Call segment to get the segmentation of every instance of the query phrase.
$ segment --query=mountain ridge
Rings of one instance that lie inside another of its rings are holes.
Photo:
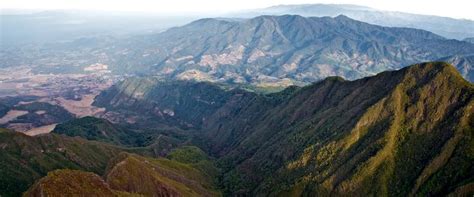
[[[45,195],[50,196],[72,195],[89,196],[219,196],[218,192],[214,190],[212,179],[205,176],[205,172],[196,169],[192,166],[172,160],[160,158],[151,158],[123,152],[118,155],[109,162],[107,169],[102,177],[94,173],[77,170],[63,169],[48,172],[47,176],[40,179],[25,192],[23,196],[41,196]]]
[[[230,21],[223,19],[204,19],[180,28],[174,28],[158,36],[173,40],[179,39],[167,47],[179,50],[186,47],[181,52],[171,53],[167,58],[166,63],[156,65],[169,72],[173,72],[175,66],[180,65],[199,71],[196,77],[202,75],[203,79],[211,81],[222,80],[229,80],[237,82],[249,82],[263,80],[277,81],[287,78],[294,83],[305,81],[313,81],[321,79],[329,75],[338,75],[352,79],[374,74],[383,70],[399,68],[399,65],[408,64],[430,59],[435,59],[442,54],[461,54],[472,53],[474,48],[469,44],[460,41],[448,40],[427,31],[407,28],[394,28],[375,26],[341,16],[335,18],[325,17],[311,17],[307,18],[295,15],[286,15],[282,16],[261,16],[247,20],[235,21]],[[199,40],[211,35],[199,33],[214,28],[216,33],[227,35]],[[183,37],[189,34],[197,35],[198,39],[188,39]],[[179,77],[186,72],[180,73],[176,69],[172,75]],[[432,55],[423,57],[415,55],[421,52]],[[242,75],[242,69],[248,69],[244,72],[251,72],[250,76]],[[191,59],[187,62],[178,62],[185,57]],[[225,65],[232,64],[241,68],[236,69]],[[191,66],[198,61],[199,67]],[[419,49],[409,48],[416,45]],[[186,43],[195,43],[188,47]],[[201,45],[208,45],[202,50]],[[192,51],[199,51],[195,56]],[[173,57],[179,54],[183,57]],[[268,59],[269,54],[273,60]],[[243,43],[254,43],[247,45]]]
[[[300,86],[323,79],[329,76],[341,76],[347,79],[356,79],[372,75],[387,70],[396,70],[406,65],[429,61],[434,61],[450,56],[467,56],[474,53],[474,44],[468,42],[445,38],[421,29],[378,26],[337,15],[333,17],[304,17],[296,15],[288,15],[278,16],[268,15],[252,18],[235,19],[223,18],[198,20],[182,26],[171,28],[164,32],[120,38],[106,36],[81,39],[69,42],[51,44],[37,48],[27,48],[23,50],[13,50],[22,54],[4,53],[5,62],[0,67],[11,67],[17,65],[32,65],[37,60],[46,55],[50,58],[40,62],[41,66],[34,67],[33,73],[66,72],[71,73],[86,71],[91,64],[99,63],[107,66],[105,72],[125,76],[156,76],[164,80],[190,80],[232,84],[248,85],[260,88],[278,88],[296,85]],[[456,65],[464,76],[471,76],[472,66]],[[58,58],[65,59],[64,64],[69,66],[49,66],[59,64],[51,61]]]
[[[385,11],[363,6],[348,4],[298,4],[294,5],[278,5],[260,9],[250,10],[246,12],[233,14],[230,16],[243,17],[252,17],[258,15],[263,15],[268,14],[272,15],[293,14],[297,14],[305,16],[332,16],[332,17],[343,14],[355,19],[373,24],[386,26],[399,27],[405,27],[423,29],[434,32],[448,38],[461,40],[467,37],[473,37],[474,20],[465,19],[458,19],[447,17],[431,15],[424,15],[393,11]]]
[[[202,19],[181,27],[173,28],[160,34],[145,38],[162,45],[160,52],[150,56],[158,60],[153,68],[164,77],[179,79],[192,79],[218,82],[241,83],[252,83],[256,85],[267,82],[271,83],[285,81],[286,85],[306,83],[316,81],[332,75],[337,75],[350,79],[355,79],[375,74],[384,70],[399,69],[401,65],[407,65],[419,62],[434,60],[451,55],[458,55],[471,54],[474,50],[474,45],[460,41],[447,39],[427,31],[407,28],[382,27],[354,20],[342,15],[334,18],[328,17],[304,17],[296,15],[285,15],[281,16],[261,16],[244,20],[210,19]]]
[[[43,170],[39,174],[59,168],[67,168],[91,171],[104,176],[103,181],[108,184],[111,190],[149,195],[155,193],[193,195],[219,195],[213,185],[215,176],[223,195],[364,195],[377,194],[393,196],[404,195],[428,195],[471,194],[474,169],[474,115],[474,85],[466,80],[453,66],[443,62],[427,62],[406,67],[396,71],[386,71],[373,76],[351,81],[338,77],[330,77],[304,87],[291,86],[279,92],[265,94],[203,82],[167,82],[154,78],[132,78],[117,84],[97,97],[96,103],[106,108],[106,113],[119,114],[126,119],[133,115],[140,124],[118,125],[102,120],[89,117],[68,122],[63,129],[69,137],[53,134],[31,137],[0,129],[0,153],[2,170],[7,170],[27,157],[41,161],[49,159],[40,155],[64,157],[54,151],[62,151],[67,155],[63,163],[43,165]],[[173,146],[171,140],[157,147],[122,148],[97,142],[89,142],[78,137],[97,136],[96,140],[122,144],[116,137],[128,133],[121,128],[152,128],[158,125],[185,131],[189,136],[178,143],[186,146],[174,148],[165,154],[166,158],[148,158],[140,155],[156,155],[162,147]],[[10,169],[1,177],[0,186],[14,192],[7,183],[32,184],[31,180],[22,180],[21,172],[14,177]],[[68,165],[69,159],[84,164],[79,166]],[[15,142],[24,146],[20,154],[14,146]],[[212,156],[216,159],[218,168],[213,167]],[[72,185],[82,184],[71,177]],[[27,162],[25,168],[34,164],[35,160]],[[138,184],[143,179],[148,179],[147,184]],[[36,184],[30,191],[39,191]],[[206,180],[206,184],[197,184],[200,180]],[[91,119],[92,124],[83,124]],[[34,145],[39,140],[41,145]]]
[[[237,175],[235,173],[238,172],[244,172],[244,174],[248,174],[246,176],[250,176],[244,179],[248,181],[248,179],[257,181],[256,182],[260,182],[262,180],[254,176],[262,173],[267,175],[263,175],[265,177],[272,176],[271,174],[274,174],[276,169],[279,169],[271,166],[276,164],[269,164],[272,163],[271,161],[278,163],[277,161],[284,161],[292,160],[290,158],[292,158],[292,155],[284,152],[288,152],[291,153],[295,148],[291,148],[296,146],[297,147],[305,146],[311,149],[305,149],[304,154],[303,152],[299,153],[304,155],[301,155],[301,161],[297,159],[296,162],[285,162],[289,169],[293,169],[295,165],[296,169],[307,169],[304,171],[301,170],[291,170],[288,172],[284,169],[280,169],[276,172],[282,173],[280,178],[277,179],[267,178],[267,181],[263,181],[263,183],[258,184],[260,186],[252,192],[256,192],[256,193],[266,193],[271,191],[275,191],[275,187],[278,188],[278,186],[270,183],[287,183],[289,177],[298,177],[298,174],[300,174],[299,176],[304,177],[305,175],[301,173],[305,172],[305,174],[316,173],[317,174],[322,172],[318,172],[322,170],[325,171],[324,169],[328,167],[329,169],[334,168],[337,169],[337,167],[334,167],[342,164],[344,167],[338,171],[331,171],[325,173],[334,173],[330,179],[328,180],[322,177],[315,180],[322,179],[321,181],[325,180],[325,182],[320,182],[312,186],[308,185],[304,187],[313,187],[316,186],[315,190],[310,190],[299,191],[304,193],[305,192],[313,193],[313,192],[319,193],[321,195],[325,194],[324,190],[327,190],[323,188],[327,187],[326,184],[330,185],[335,184],[335,186],[330,186],[328,190],[336,193],[342,192],[340,194],[347,194],[348,192],[355,192],[355,194],[362,192],[362,193],[382,192],[384,190],[383,187],[384,185],[390,185],[391,183],[385,182],[379,185],[382,187],[377,189],[377,186],[371,188],[376,189],[374,191],[360,190],[358,191],[353,189],[370,189],[371,187],[367,185],[361,187],[361,186],[351,186],[348,189],[346,184],[352,183],[352,180],[343,177],[342,180],[346,179],[345,181],[338,180],[337,179],[341,179],[336,177],[339,177],[345,173],[355,173],[350,171],[347,171],[343,169],[353,165],[352,162],[360,162],[360,156],[368,153],[363,151],[348,161],[349,163],[343,164],[344,163],[336,164],[340,162],[337,162],[338,159],[331,159],[332,156],[322,160],[323,164],[318,164],[319,167],[313,165],[317,164],[310,164],[313,156],[306,156],[307,154],[318,156],[317,157],[319,162],[316,163],[322,162],[320,160],[327,156],[324,156],[325,154],[337,154],[337,153],[331,153],[331,150],[341,145],[336,145],[329,142],[326,146],[319,145],[320,148],[318,148],[318,143],[314,144],[316,147],[310,148],[312,146],[304,145],[308,143],[308,140],[316,138],[316,136],[333,135],[340,136],[342,133],[327,134],[322,133],[314,133],[315,132],[301,133],[297,128],[320,128],[323,132],[325,129],[324,128],[330,128],[334,126],[329,126],[335,124],[340,126],[335,128],[340,128],[335,130],[339,130],[344,128],[351,128],[351,125],[355,124],[353,121],[343,122],[348,120],[354,119],[353,117],[346,120],[347,117],[351,117],[351,114],[354,114],[354,112],[346,111],[340,111],[336,114],[344,114],[341,118],[341,115],[338,115],[338,117],[334,117],[334,114],[329,116],[329,112],[325,112],[325,109],[331,110],[333,107],[330,107],[331,105],[325,107],[324,106],[317,107],[318,105],[315,105],[318,100],[316,96],[309,96],[306,94],[301,95],[301,97],[306,98],[307,102],[311,102],[311,100],[316,99],[316,103],[310,104],[302,104],[300,102],[297,102],[301,107],[292,108],[291,106],[296,106],[291,104],[283,108],[278,108],[274,110],[277,113],[272,113],[272,116],[264,115],[263,116],[269,117],[267,119],[270,119],[262,122],[270,122],[259,127],[257,126],[256,130],[262,130],[260,134],[253,133],[239,144],[236,148],[233,148],[233,151],[225,153],[223,155],[228,155],[221,159],[221,162],[225,163],[230,162],[232,167],[233,165],[237,164],[237,167],[232,170],[228,173],[228,178]],[[332,80],[323,81],[312,86],[313,88],[322,89],[330,92],[327,93],[322,92],[323,94],[333,94],[335,93],[329,93],[333,91],[337,92],[336,87],[342,88],[338,85],[345,82],[340,82]],[[447,74],[441,74],[441,75],[434,73],[434,76],[431,77],[452,76],[454,68],[445,69],[446,67],[441,67],[441,72]],[[314,115],[309,115],[316,112],[311,112],[313,108],[323,108],[317,111],[322,111],[322,114],[316,116],[319,121],[316,121],[317,124],[312,126],[310,120],[315,118]],[[294,121],[290,119],[288,123],[290,125],[290,128],[282,125],[281,120],[286,116],[294,117],[292,114],[301,114],[295,117]],[[468,84],[457,73],[452,79],[461,83]],[[286,128],[281,131],[283,134],[267,133],[273,130],[273,131],[281,130],[279,128]],[[372,83],[364,79],[358,80],[352,83]],[[264,144],[260,145],[267,148],[261,148],[254,150],[251,147],[255,147],[255,144]],[[370,99],[361,98],[362,102],[360,101],[363,107]],[[293,129],[291,129],[293,127],[295,127],[296,131],[293,131],[293,134],[289,137],[288,134],[284,134],[285,132],[291,132]],[[472,107],[473,101],[472,101],[472,85],[469,85],[471,90],[471,96],[467,98],[470,98],[470,102]],[[391,72],[382,73],[378,77],[393,74]],[[230,185],[235,184],[240,185],[242,182],[232,182],[227,185],[230,188]],[[397,96],[399,87],[395,88],[394,100]],[[368,108],[373,110],[382,110],[382,108],[375,107]],[[243,160],[241,158],[246,156],[241,155],[252,155],[249,158]],[[422,76],[431,76],[430,72],[427,72],[424,75],[422,71]],[[286,150],[281,153],[277,153],[272,150]],[[282,142],[276,139],[282,139],[282,137],[278,137],[283,135],[288,137],[283,137],[284,141]],[[335,183],[329,182],[329,180],[336,178]],[[384,149],[380,150],[380,155],[384,155]],[[399,190],[404,186],[393,186]],[[405,80],[403,75],[399,76],[400,80]],[[353,144],[356,141],[349,141],[352,146],[357,145]],[[345,106],[349,104],[337,104],[337,106]],[[346,137],[348,141],[349,139],[354,140],[358,138],[352,139],[352,137]],[[394,123],[394,125],[404,125],[402,123]],[[357,149],[361,149],[361,145],[355,146]],[[426,189],[423,192],[434,192]],[[328,101],[321,100],[319,102],[325,103]],[[247,188],[252,186],[247,185],[242,187]],[[388,192],[395,195],[395,191]],[[368,123],[359,123],[361,126]],[[377,87],[378,91],[384,90]],[[472,135],[472,128],[470,130],[471,133],[467,135]],[[464,115],[472,114],[472,111]],[[373,115],[365,115],[367,118]],[[303,118],[297,122],[293,122],[296,120]],[[360,175],[352,175],[356,177],[360,177]],[[371,129],[376,131],[377,127]],[[357,143],[368,143],[362,141]],[[305,107],[305,106],[312,106],[311,108]],[[309,120],[305,120],[308,115]],[[301,125],[301,126],[291,126],[291,125]],[[350,152],[345,154],[355,154]],[[330,164],[325,164],[325,162],[330,162]],[[312,171],[312,168],[316,168],[316,170]],[[405,71],[409,71],[409,69],[404,69]],[[378,116],[376,111],[374,115]],[[383,128],[387,126],[378,126]],[[387,106],[383,108],[391,108]],[[472,124],[472,116],[470,124]],[[226,128],[222,128],[222,130],[226,130]],[[256,138],[256,136],[260,136],[260,138]],[[348,99],[343,99],[349,102]],[[359,121],[364,122],[364,119]],[[375,173],[370,171],[368,173]],[[263,130],[267,131],[262,133]],[[403,178],[406,180],[408,177]],[[322,90],[318,90],[320,93]],[[366,89],[365,91],[371,91]],[[272,116],[278,116],[274,118]],[[370,175],[377,177],[376,175]],[[306,181],[311,183],[312,181]],[[376,183],[370,183],[377,185]],[[298,191],[298,187],[295,188]],[[418,190],[415,189],[415,193]],[[334,123],[334,121],[339,123]],[[267,129],[262,129],[267,127]],[[348,145],[346,145],[346,150]],[[373,158],[378,158],[375,156]],[[350,189],[352,187],[356,188]],[[405,192],[410,192],[406,190]],[[298,138],[295,137],[300,136]],[[390,150],[391,148],[386,150]],[[327,167],[324,166],[328,165]],[[363,118],[364,116],[361,116]],[[378,123],[376,125],[381,123]],[[270,159],[270,161],[267,160]],[[305,167],[307,165],[309,166]],[[298,171],[301,171],[300,173]],[[320,189],[317,189],[319,187]]]
[[[78,169],[94,172],[99,174],[105,170],[107,161],[123,150],[115,146],[93,142],[89,142],[79,138],[65,138],[58,135],[45,135],[34,137],[28,136],[24,134],[8,130],[3,130],[0,133],[0,141],[1,147],[0,154],[1,160],[0,165],[2,166],[0,169],[2,175],[0,179],[1,195],[12,196],[20,195],[24,191],[36,180],[40,178],[50,171],[63,168]]]
[[[430,62],[410,66],[397,71],[387,71],[374,76],[351,81],[344,80],[339,77],[331,77],[311,85],[299,88],[291,87],[281,92],[263,95],[256,93],[217,89],[215,94],[227,94],[226,99],[212,112],[199,115],[200,111],[194,111],[193,116],[202,121],[193,142],[218,159],[218,164],[222,168],[221,187],[225,195],[255,195],[259,194],[276,195],[310,195],[345,194],[364,195],[377,193],[389,195],[429,195],[446,194],[456,191],[458,187],[470,183],[474,169],[471,164],[474,159],[471,154],[474,119],[472,115],[474,102],[474,86],[464,79],[454,67],[442,62]],[[147,97],[134,101],[146,106],[153,106],[153,103],[160,103],[160,97]],[[189,97],[186,102],[201,106],[198,91],[197,95]],[[186,118],[188,112],[175,113],[176,117]],[[115,103],[119,109],[127,109],[124,105]],[[149,88],[148,91],[160,91],[160,88]],[[450,184],[443,177],[450,177]],[[153,96],[158,93],[146,93]],[[210,102],[205,99],[201,102]]]

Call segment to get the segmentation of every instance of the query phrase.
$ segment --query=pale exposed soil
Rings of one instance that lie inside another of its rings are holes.
[[[47,112],[43,110],[41,110],[33,112],[39,115],[45,114]]]
[[[32,136],[41,134],[50,133],[52,131],[53,131],[57,124],[50,124],[52,125],[47,125],[35,128],[29,130],[24,132],[27,135]]]
[[[16,119],[18,117],[29,113],[26,111],[14,110],[10,110],[6,115],[1,118],[0,119],[0,124],[5,124],[11,121]]]
[[[61,106],[71,113],[75,114],[77,117],[92,116],[96,115],[105,111],[105,108],[99,108],[91,105],[94,101],[95,96],[97,96],[97,94],[90,94],[88,95],[84,95],[80,101],[70,100],[68,100],[62,97],[59,97],[55,99],[58,103]]]

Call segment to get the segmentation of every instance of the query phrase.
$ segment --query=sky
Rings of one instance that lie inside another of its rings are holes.
[[[461,18],[474,20],[474,0],[0,0],[0,9],[68,9],[91,10],[124,11],[138,11],[177,15],[184,13],[183,15],[193,13],[207,13],[212,12],[215,14],[250,9],[262,8],[282,4],[297,4],[320,3],[345,4],[353,4],[367,6],[381,10],[398,11],[421,14],[444,16],[455,18]]]

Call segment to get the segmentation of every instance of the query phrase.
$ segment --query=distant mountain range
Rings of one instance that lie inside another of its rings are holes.
[[[394,27],[407,27],[427,30],[445,37],[448,38],[457,39],[461,40],[468,37],[474,37],[474,21],[465,19],[456,19],[452,18],[428,15],[413,14],[401,12],[385,11],[374,9],[369,7],[345,4],[302,4],[300,5],[282,5],[274,6],[262,9],[253,10],[241,13],[237,13],[231,16],[238,17],[253,17],[261,15],[287,15],[285,14],[308,16],[317,16],[315,17],[329,16],[334,17],[342,14],[354,19],[373,24]]]
[[[474,43],[474,37],[470,38],[466,38],[462,41],[471,42],[469,43]]]
[[[364,6],[337,4],[302,4],[298,5],[281,5],[260,9],[220,14],[209,13],[205,14],[190,14],[184,13],[180,16],[164,16],[159,13],[150,13],[78,10],[15,10],[3,9],[0,13],[2,20],[2,45],[7,46],[22,44],[41,43],[59,41],[66,41],[94,35],[114,35],[119,36],[159,32],[175,26],[180,26],[200,18],[209,17],[251,18],[263,15],[296,15],[321,17],[326,16],[335,17],[339,15],[344,15],[357,20],[383,26],[416,28],[430,31],[448,38],[461,40],[470,37],[474,37],[474,21],[444,17],[378,10]]]
[[[342,15],[335,17],[304,17],[296,15],[284,15],[282,16],[261,16],[250,19],[232,19],[212,18],[198,20],[184,26],[172,28],[161,33],[122,37],[103,36],[78,39],[71,42],[52,43],[38,46],[26,46],[22,48],[6,48],[0,51],[0,57],[5,60],[0,63],[0,67],[8,67],[22,65],[30,66],[34,72],[47,73],[53,72],[66,73],[78,73],[85,72],[87,66],[97,63],[106,64],[108,70],[116,74],[155,75],[164,79],[193,80],[237,84],[249,84],[262,87],[284,87],[295,84],[301,85],[320,80],[330,76],[340,76],[346,79],[356,79],[388,70],[400,69],[404,66],[416,63],[443,59],[450,60],[450,57],[468,57],[474,55],[474,43],[448,39],[424,30],[405,28],[384,27],[357,21]],[[454,64],[465,78],[474,82],[472,65],[457,61],[448,62]]]
[[[181,27],[172,28],[160,34],[138,37],[121,43],[122,50],[129,51],[110,64],[128,72],[159,75],[165,78],[202,80],[231,83],[249,83],[257,85],[286,85],[306,83],[323,79],[329,76],[340,76],[346,79],[355,79],[375,74],[387,70],[399,69],[406,65],[427,61],[432,61],[454,55],[461,56],[474,54],[474,44],[461,41],[447,39],[427,31],[415,29],[382,27],[354,20],[342,15],[334,18],[328,17],[305,17],[294,15],[262,16],[250,19],[202,19]],[[472,68],[459,69],[463,76],[471,76]]]
[[[474,54],[470,55],[462,56],[456,55],[447,57],[439,59],[439,61],[448,62],[454,65],[455,65],[459,72],[463,73],[463,77],[464,77],[472,82],[474,82],[474,71],[473,73],[474,67]]]
[[[172,125],[195,132],[194,138],[189,143],[197,145],[216,158],[223,173],[219,180],[221,190],[224,195],[247,195],[318,196],[351,194],[357,196],[377,195],[400,196],[416,195],[433,196],[452,194],[463,195],[473,194],[472,181],[474,177],[473,155],[474,119],[474,86],[463,79],[453,66],[438,62],[414,65],[397,71],[383,72],[375,76],[348,82],[338,77],[331,77],[306,87],[290,87],[281,92],[263,95],[238,89],[227,89],[208,83],[176,82],[170,83],[151,78],[130,79],[116,85],[98,96],[96,104],[107,108],[108,112],[139,118],[138,122],[157,121],[167,125]]]

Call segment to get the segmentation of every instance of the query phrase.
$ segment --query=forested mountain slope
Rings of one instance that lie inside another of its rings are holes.
[[[473,85],[462,78],[453,66],[440,62],[434,62],[414,65],[397,71],[383,72],[375,76],[348,82],[341,78],[332,77],[306,87],[291,87],[281,92],[264,95],[236,89],[228,90],[214,86],[211,93],[195,87],[213,86],[206,83],[194,83],[184,82],[173,90],[161,92],[166,84],[148,79],[131,83],[126,81],[96,98],[103,104],[108,103],[108,110],[126,110],[140,112],[140,106],[152,109],[173,111],[173,121],[162,119],[166,123],[181,122],[183,127],[197,129],[194,142],[219,159],[219,163],[223,170],[221,186],[226,194],[320,194],[352,194],[356,195],[377,194],[395,196],[415,194],[426,195],[436,195],[469,190],[474,177],[473,115],[474,95]],[[194,110],[179,110],[185,105],[192,105]],[[143,115],[151,117],[163,117],[158,113]],[[136,91],[138,87],[147,87],[144,92]],[[175,100],[179,102],[166,104],[165,100]]]

